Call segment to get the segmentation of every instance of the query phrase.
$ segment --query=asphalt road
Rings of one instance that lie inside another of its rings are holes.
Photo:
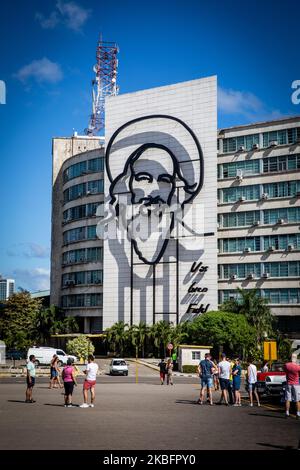
[[[107,450],[124,449],[162,449],[194,450],[199,449],[257,449],[284,449],[297,447],[300,434],[300,422],[293,417],[285,419],[283,410],[275,406],[249,407],[245,401],[242,408],[220,406],[196,405],[194,400],[198,397],[199,387],[192,378],[192,383],[186,383],[187,378],[176,377],[174,386],[161,386],[156,373],[151,376],[140,376],[141,383],[135,384],[132,377],[100,377],[96,388],[97,400],[95,409],[64,408],[62,390],[48,390],[46,381],[38,378],[33,397],[38,401],[33,404],[24,404],[24,379],[0,379],[0,449],[103,449]],[[76,405],[82,402],[82,388],[80,385],[75,391],[73,401]],[[219,399],[219,393],[215,392],[215,400]]]

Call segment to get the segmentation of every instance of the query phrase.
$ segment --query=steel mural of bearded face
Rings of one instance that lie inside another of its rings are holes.
[[[158,263],[163,255],[173,230],[176,210],[194,199],[201,189],[203,184],[203,157],[200,144],[191,129],[179,119],[171,116],[161,115],[154,115],[138,118],[123,125],[112,136],[108,144],[106,152],[106,171],[111,184],[109,189],[110,203],[114,206],[117,217],[125,217],[125,221],[128,238],[132,241],[135,252],[144,263],[151,265]],[[124,170],[117,175],[117,168],[121,164]],[[125,198],[126,202],[122,205],[120,201]],[[132,127],[134,132],[129,132]],[[170,123],[172,124],[170,133]]]

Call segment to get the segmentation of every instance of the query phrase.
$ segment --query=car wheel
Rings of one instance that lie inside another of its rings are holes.
[[[128,376],[128,372],[125,372],[125,376]]]
[[[62,361],[58,361],[58,366],[61,367],[63,366],[63,362]]]

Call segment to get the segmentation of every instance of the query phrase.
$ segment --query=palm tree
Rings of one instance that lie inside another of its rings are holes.
[[[150,329],[146,324],[145,322],[140,322],[139,325],[133,325],[131,329],[131,333],[132,343],[136,348],[137,355],[140,350],[141,352],[141,356],[144,357],[145,347],[145,341],[149,334],[150,330]]]
[[[41,344],[45,344],[50,338],[52,334],[61,333],[78,332],[78,326],[75,317],[65,317],[64,312],[56,306],[52,305],[50,307],[41,309],[36,313],[35,318],[35,337]]]
[[[179,324],[171,330],[171,335],[170,340],[173,345],[175,351],[177,349],[180,344],[188,338],[188,322],[184,322]]]
[[[106,339],[109,345],[112,346],[114,351],[118,351],[122,357],[123,354],[126,337],[126,331],[128,327],[128,324],[125,324],[122,320],[121,322],[115,323],[112,327],[107,330],[107,337]]]
[[[238,294],[237,298],[228,300],[221,306],[221,310],[229,312],[244,314],[250,324],[254,326],[256,330],[258,344],[261,344],[265,336],[271,336],[273,333],[273,327],[275,320],[268,305],[267,306],[268,300],[259,295],[258,289],[244,290],[238,287]]]
[[[151,328],[150,334],[154,341],[155,346],[159,352],[160,356],[165,355],[167,344],[170,342],[171,338],[172,330],[172,326],[168,323],[162,320],[157,323],[154,324]]]

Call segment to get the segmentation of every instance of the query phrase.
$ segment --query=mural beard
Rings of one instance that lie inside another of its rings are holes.
[[[160,261],[168,243],[174,224],[174,213],[166,210],[165,206],[156,206],[158,205],[146,206],[143,204],[138,204],[134,206],[136,215],[127,221],[127,228],[128,238],[132,241],[134,249],[139,258],[147,264],[154,264]]]

